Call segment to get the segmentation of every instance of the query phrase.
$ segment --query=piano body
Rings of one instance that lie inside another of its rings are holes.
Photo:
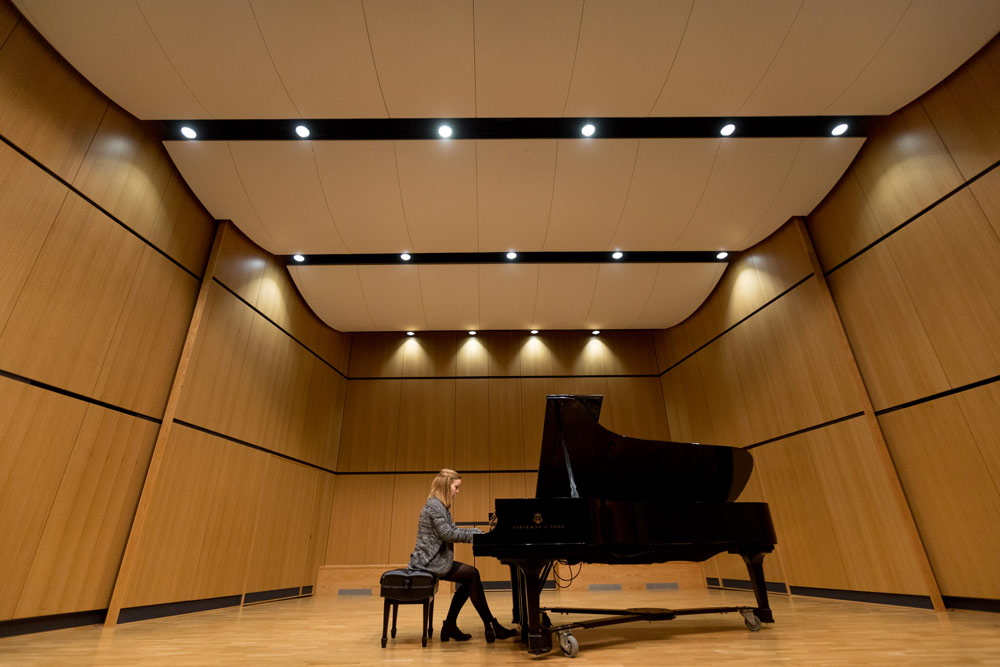
[[[511,567],[514,622],[521,626],[521,638],[530,654],[550,652],[554,632],[565,655],[575,656],[579,646],[571,630],[643,620],[668,620],[688,614],[740,612],[749,630],[759,630],[761,622],[774,622],[767,598],[762,565],[763,557],[772,551],[777,540],[766,503],[734,502],[749,478],[753,463],[750,453],[740,448],[638,439],[615,434],[598,424],[602,396],[548,395],[535,499],[496,499],[493,530],[474,538],[473,553],[477,556],[493,556]],[[540,592],[555,562],[629,564],[666,562],[671,560],[702,561],[722,552],[740,554],[746,563],[756,598],[756,607],[721,607],[690,609],[635,609],[623,610],[540,607]],[[599,619],[552,626],[547,612],[606,615]]]

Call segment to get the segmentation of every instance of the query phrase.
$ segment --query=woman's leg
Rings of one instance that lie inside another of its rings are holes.
[[[476,568],[456,561],[449,572],[440,579],[455,582],[459,584],[453,597],[447,620],[453,623],[457,620],[458,613],[466,600],[470,599],[484,623],[489,624],[493,617],[487,603],[479,572]]]

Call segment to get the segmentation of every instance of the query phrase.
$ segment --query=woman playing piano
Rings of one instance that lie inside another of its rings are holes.
[[[427,501],[420,514],[416,544],[409,563],[409,567],[430,572],[440,579],[457,583],[448,614],[443,624],[440,635],[442,641],[453,639],[464,642],[472,636],[462,632],[457,626],[458,615],[466,600],[471,599],[485,626],[485,638],[488,643],[515,636],[517,631],[503,627],[492,614],[487,603],[479,571],[473,566],[454,561],[453,542],[472,542],[473,536],[483,532],[475,528],[459,528],[454,524],[450,512],[453,499],[458,494],[463,478],[454,470],[442,469],[434,479]]]

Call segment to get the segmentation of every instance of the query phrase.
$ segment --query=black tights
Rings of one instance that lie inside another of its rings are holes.
[[[475,567],[455,561],[449,572],[440,579],[459,583],[452,599],[446,622],[452,624],[456,623],[460,611],[466,600],[471,599],[476,610],[485,624],[489,624],[493,617],[487,603],[479,572]]]

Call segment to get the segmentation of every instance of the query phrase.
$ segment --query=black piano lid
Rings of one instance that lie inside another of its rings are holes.
[[[747,483],[754,464],[750,453],[740,448],[692,443],[639,439],[613,433],[598,423],[603,396],[549,395],[547,399],[536,497],[571,497],[573,481],[580,497],[642,502],[647,501],[725,502],[735,500]]]

